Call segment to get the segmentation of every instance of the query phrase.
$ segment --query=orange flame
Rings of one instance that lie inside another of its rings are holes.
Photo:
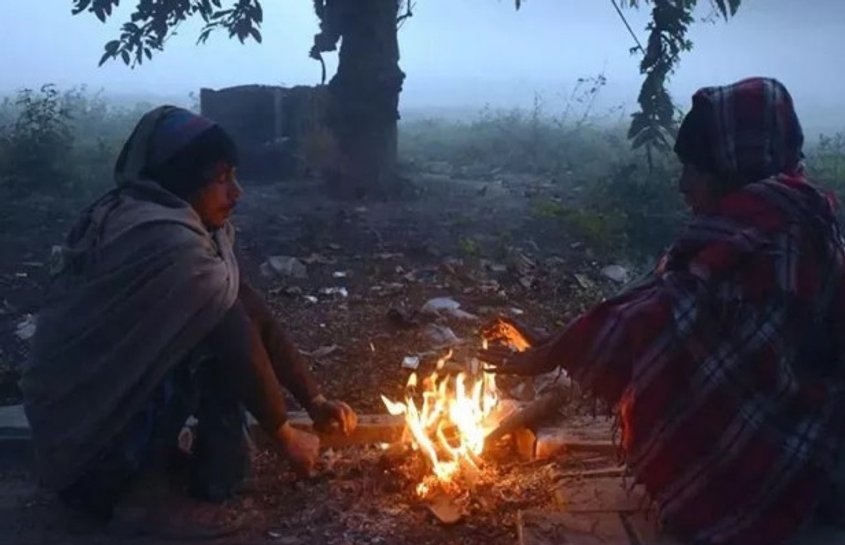
[[[448,488],[454,486],[460,474],[471,474],[479,471],[486,436],[496,425],[491,418],[499,401],[493,374],[481,373],[480,377],[472,378],[464,371],[454,376],[441,373],[445,364],[452,356],[451,350],[445,357],[439,360],[435,371],[422,381],[421,405],[414,398],[418,381],[416,373],[411,374],[407,384],[407,391],[404,402],[395,402],[382,395],[382,399],[390,415],[405,415],[406,436],[414,450],[424,453],[432,471],[417,487],[417,493],[424,497],[436,486]]]

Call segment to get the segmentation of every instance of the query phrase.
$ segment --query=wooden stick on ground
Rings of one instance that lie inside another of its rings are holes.
[[[487,440],[492,441],[497,440],[522,428],[526,428],[548,416],[552,415],[555,411],[563,405],[566,400],[566,390],[562,387],[557,387],[506,418],[487,436]]]
[[[358,416],[358,427],[348,436],[343,435],[340,431],[332,432],[321,432],[314,429],[313,423],[308,415],[303,412],[289,412],[288,420],[294,428],[317,434],[320,438],[322,448],[341,448],[356,445],[362,445],[384,443],[392,443],[400,439],[405,426],[404,417],[379,414],[364,414]],[[250,417],[250,429],[260,429],[256,421]]]

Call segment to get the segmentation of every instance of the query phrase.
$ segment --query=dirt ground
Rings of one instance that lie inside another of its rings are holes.
[[[326,199],[318,182],[306,181],[272,185],[250,185],[235,217],[242,268],[248,279],[266,294],[270,304],[312,364],[313,370],[329,396],[344,399],[360,412],[384,413],[379,394],[399,396],[409,372],[400,365],[406,355],[422,354],[420,370],[424,374],[444,351],[430,335],[430,322],[450,330],[459,338],[458,353],[469,354],[476,345],[478,324],[493,314],[512,314],[535,326],[555,327],[575,311],[619,285],[598,273],[603,263],[556,222],[533,214],[535,198],[564,197],[539,178],[513,176],[507,179],[461,180],[421,171],[414,176],[419,194],[396,202],[349,202]],[[551,500],[546,483],[564,462],[544,465],[520,464],[506,448],[491,465],[481,493],[461,499],[467,515],[462,523],[448,528],[436,522],[426,507],[415,498],[408,468],[384,467],[379,450],[363,448],[326,453],[326,470],[311,483],[296,482],[279,459],[267,452],[257,454],[253,480],[232,508],[250,516],[250,530],[231,543],[475,543],[515,543],[515,515],[520,508],[543,506]],[[19,203],[4,217],[0,248],[0,405],[20,402],[16,376],[28,353],[27,341],[19,337],[19,325],[37,311],[48,279],[50,248],[61,241],[78,207],[44,198]],[[59,520],[54,501],[36,488],[31,476],[19,469],[0,476],[0,543],[113,543],[115,538],[100,534],[71,535]],[[415,312],[434,297],[451,297],[479,320],[434,319]],[[297,279],[260,269],[270,256],[294,256],[306,263],[307,278]],[[342,288],[346,293],[326,293],[325,288]]]
[[[392,308],[410,316],[432,297],[452,297],[463,309],[482,318],[497,313],[516,314],[532,325],[552,327],[618,285],[599,274],[600,265],[590,251],[556,221],[533,213],[535,199],[558,195],[556,187],[531,176],[484,180],[457,180],[441,175],[418,173],[415,177],[420,194],[398,202],[354,203],[327,199],[317,181],[252,186],[247,183],[247,192],[235,215],[241,266],[248,280],[261,289],[304,353],[335,345],[337,350],[313,361],[314,371],[330,394],[344,398],[363,411],[380,409],[377,392],[394,393],[401,388],[406,371],[399,365],[405,355],[429,351],[432,347],[422,328],[388,317]],[[82,203],[64,205],[55,199],[35,198],[6,205],[7,211],[0,220],[0,405],[18,402],[17,371],[28,356],[28,343],[17,335],[19,326],[37,311],[47,282],[51,247],[60,243]],[[294,256],[306,262],[307,279],[262,274],[259,266],[272,256]],[[461,338],[471,336],[478,322],[440,321]],[[345,287],[348,296],[319,293],[325,288]],[[436,358],[423,359],[423,369]]]

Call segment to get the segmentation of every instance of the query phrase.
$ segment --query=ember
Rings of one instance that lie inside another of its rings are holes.
[[[435,490],[452,491],[459,489],[479,473],[482,463],[480,456],[484,449],[486,436],[497,424],[499,419],[495,410],[499,403],[494,376],[483,372],[473,375],[463,372],[453,375],[445,373],[443,367],[452,356],[451,352],[438,361],[436,370],[419,384],[416,373],[411,374],[407,384],[407,391],[404,402],[394,402],[382,395],[382,399],[391,415],[404,415],[406,424],[404,440],[409,442],[414,451],[421,452],[427,459],[431,472],[418,485],[416,491],[419,496],[426,497]],[[421,398],[419,406],[415,398]]]

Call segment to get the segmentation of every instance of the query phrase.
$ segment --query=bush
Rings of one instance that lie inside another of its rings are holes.
[[[112,185],[114,163],[125,141],[142,115],[153,107],[149,103],[138,103],[128,107],[119,107],[111,104],[101,91],[92,93],[84,86],[66,91],[63,96],[63,100],[72,117],[71,127],[74,138],[74,144],[69,157],[71,167],[69,187],[75,191],[85,194],[98,193]]]
[[[461,122],[432,119],[403,122],[401,127],[400,152],[403,158],[419,162],[446,162],[455,170],[470,176],[507,172],[534,175],[553,182],[557,196],[541,196],[536,199],[533,212],[536,217],[559,221],[585,239],[593,248],[610,252],[627,252],[636,257],[651,257],[666,247],[684,220],[685,209],[676,189],[678,170],[674,156],[655,157],[654,166],[650,171],[643,156],[631,150],[624,123],[609,117],[601,118],[591,114],[592,97],[601,81],[600,77],[583,98],[568,101],[563,112],[556,116],[545,115],[540,100],[536,99],[532,111],[513,110],[497,112],[487,108],[474,120]],[[587,104],[576,116],[573,104]]]
[[[73,140],[70,124],[71,116],[58,91],[53,85],[45,85],[38,92],[28,89],[20,90],[12,108],[7,102],[4,107],[5,117],[14,115],[14,122],[4,125],[0,131],[0,180],[5,187],[16,193],[35,191],[62,179]]]
[[[558,110],[549,113],[545,99],[536,93],[530,111],[518,109],[497,110],[486,106],[475,119],[467,122],[448,121],[440,119],[425,119],[403,122],[400,127],[400,156],[417,161],[445,161],[457,167],[481,167],[523,173],[543,174],[560,178],[575,173],[585,176],[605,175],[604,167],[608,157],[623,159],[633,156],[625,134],[627,120],[619,115],[620,109],[614,109],[601,116],[594,114],[593,109],[595,102],[606,82],[605,76],[601,74],[594,77],[579,78],[561,102]]]
[[[113,106],[100,92],[92,93],[84,86],[60,92],[54,85],[46,85],[37,90],[23,89],[13,98],[5,98],[0,106],[0,188],[15,196],[38,195],[69,195],[85,200],[111,186],[113,177],[113,164],[121,146],[142,114],[151,107],[147,104],[137,104],[130,108]]]
[[[631,150],[624,124],[590,115],[588,110],[573,118],[565,112],[557,117],[544,115],[538,99],[532,111],[515,110],[496,112],[485,108],[475,120],[461,122],[432,119],[405,122],[401,125],[400,152],[403,158],[419,162],[448,163],[456,173],[493,179],[506,172],[535,175],[556,184],[552,195],[537,196],[533,209],[535,217],[560,222],[583,238],[595,249],[607,252],[624,253],[635,259],[653,258],[670,243],[687,218],[686,208],[676,188],[680,167],[673,154],[655,155],[653,168],[649,170],[646,159]],[[841,203],[845,203],[845,132],[821,137],[817,144],[807,146],[807,162],[810,179],[836,192]]]
[[[834,191],[841,202],[845,202],[845,163],[845,133],[839,132],[832,136],[821,135],[817,144],[811,147],[807,155],[807,161],[808,173],[812,180],[822,186]]]
[[[651,260],[665,250],[686,220],[686,209],[674,184],[678,171],[667,161],[657,163],[651,172],[643,163],[631,162],[606,165],[606,174],[584,184],[576,205],[566,205],[552,201],[542,201],[535,204],[535,214],[554,218],[573,228],[593,247],[601,251],[626,253],[633,258]]]

